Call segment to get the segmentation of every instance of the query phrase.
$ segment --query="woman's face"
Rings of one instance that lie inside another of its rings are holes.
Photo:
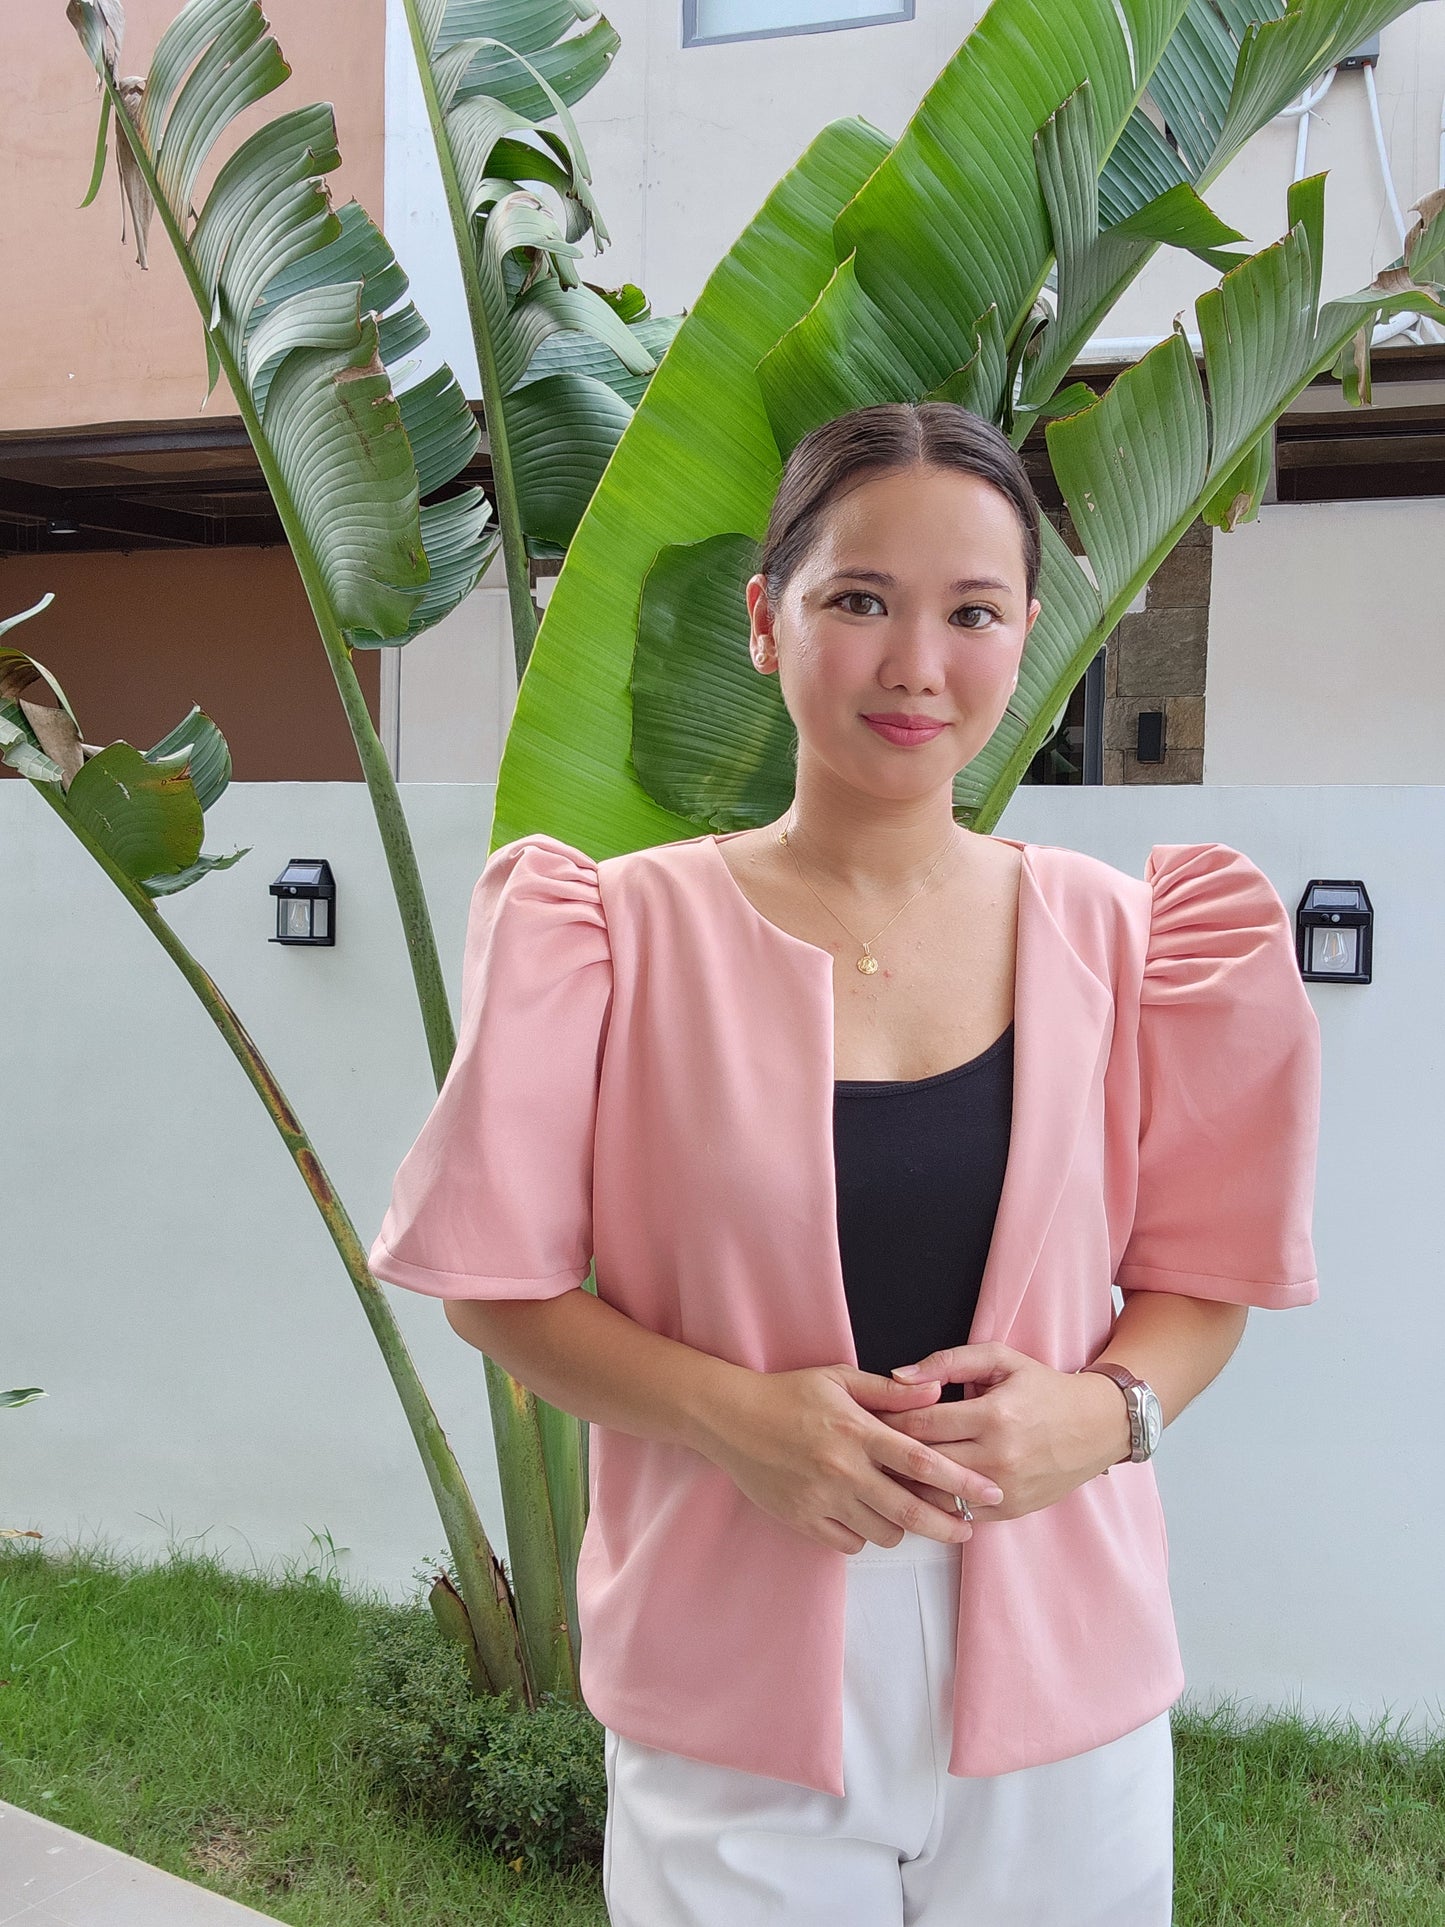
[[[953,469],[931,466],[877,474],[853,485],[827,507],[818,539],[792,575],[777,609],[770,609],[761,573],[747,583],[754,665],[780,674],[783,698],[799,734],[799,758],[816,757],[842,782],[870,795],[905,799],[945,785],[982,749],[997,728],[1009,701],[1027,635],[1042,605],[1026,601],[1023,535],[1011,501],[990,483]],[[892,741],[864,720],[882,713],[924,717],[944,725],[936,734],[909,742]]]

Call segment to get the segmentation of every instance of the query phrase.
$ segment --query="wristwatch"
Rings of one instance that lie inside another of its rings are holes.
[[[1139,1462],[1149,1459],[1156,1449],[1164,1428],[1161,1407],[1156,1394],[1147,1383],[1116,1362],[1095,1362],[1079,1369],[1109,1376],[1123,1391],[1128,1409],[1131,1434],[1131,1449],[1128,1462]]]

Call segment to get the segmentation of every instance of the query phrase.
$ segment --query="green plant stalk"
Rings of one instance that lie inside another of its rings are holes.
[[[575,1630],[575,1560],[586,1493],[578,1495],[582,1431],[574,1416],[542,1406],[534,1395],[488,1358],[486,1370],[514,1583],[528,1664],[539,1686],[580,1699]],[[482,385],[482,399],[508,590],[518,682],[525,672],[538,628],[512,464],[505,409],[468,216],[436,88],[417,0],[405,0],[407,22],[448,206]]]
[[[520,684],[535,641],[538,623],[530,585],[530,572],[512,463],[504,402],[478,270],[471,221],[465,207],[416,0],[405,0],[405,11],[450,216],[475,347],[482,390],[481,396],[509,596],[517,679]]]
[[[281,518],[337,684],[367,782],[401,916],[428,1041],[434,1080],[439,1089],[455,1051],[455,1036],[432,927],[408,825],[391,770],[368,713],[352,664],[350,647],[335,618],[303,521],[267,440],[254,403],[224,337],[206,322],[211,308],[182,231],[162,191],[145,144],[138,137],[131,145],[199,311],[205,334],[228,381]],[[533,1395],[488,1357],[485,1364],[498,1453],[528,1702],[545,1689],[580,1699],[577,1662],[568,1626],[566,1595],[551,1517],[543,1450]],[[461,1591],[480,1647],[494,1596],[490,1581],[479,1594],[465,1579]],[[109,74],[104,81],[117,123],[117,138],[126,138],[133,122]]]
[[[386,1297],[369,1270],[365,1251],[348,1214],[287,1097],[230,1002],[155,907],[150,897],[72,817],[47,783],[29,779],[108,876],[174,962],[231,1049],[258,1094],[309,1191],[365,1311],[420,1452],[454,1560],[483,1667],[499,1692],[511,1689],[531,1704],[512,1613],[493,1575],[497,1565],[461,1468],[432,1406]]]
[[[283,525],[335,679],[371,799],[403,926],[435,1080],[439,1088],[455,1050],[455,1034],[432,925],[409,828],[392,772],[372,722],[351,660],[352,650],[336,619],[303,520],[271,450],[253,400],[223,334],[206,321],[211,307],[182,231],[160,187],[150,155],[141,139],[128,140],[134,122],[108,74],[103,81],[112,103],[117,139],[126,139],[143,174],[202,319],[203,331],[229,384]]]

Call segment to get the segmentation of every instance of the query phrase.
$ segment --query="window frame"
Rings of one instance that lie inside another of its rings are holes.
[[[714,35],[699,35],[697,25],[698,0],[683,0],[682,48],[711,46],[827,32],[842,31],[875,25],[902,24],[915,20],[916,0],[897,0],[897,8],[862,17]]]

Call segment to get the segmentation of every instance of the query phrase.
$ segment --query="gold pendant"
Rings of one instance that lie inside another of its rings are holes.
[[[866,974],[876,973],[878,967],[878,960],[869,951],[858,958],[856,966],[859,972]]]

